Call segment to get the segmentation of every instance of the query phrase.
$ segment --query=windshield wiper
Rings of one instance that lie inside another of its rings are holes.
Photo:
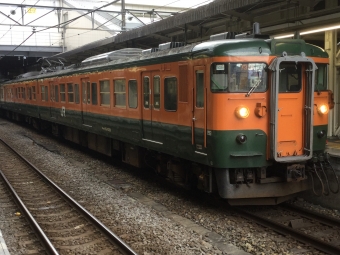
[[[258,87],[262,80],[260,79],[259,79],[255,82],[258,82],[252,87],[251,88],[245,96],[248,97],[249,97],[251,93],[253,93],[254,90]]]

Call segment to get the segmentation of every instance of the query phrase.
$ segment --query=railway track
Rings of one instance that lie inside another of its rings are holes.
[[[261,225],[272,229],[284,235],[293,237],[296,240],[306,244],[320,251],[330,254],[336,255],[340,254],[340,220],[335,218],[331,217],[315,212],[288,204],[284,204],[274,207],[255,207],[235,208],[236,211],[242,216]]]
[[[117,236],[93,216],[89,212],[62,190],[32,164],[0,139],[0,173],[3,180],[11,192],[21,210],[21,214],[24,214],[45,248],[48,254],[106,254],[137,254]]]

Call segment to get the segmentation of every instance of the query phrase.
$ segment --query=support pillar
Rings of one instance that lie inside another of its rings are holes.
[[[339,93],[340,93],[338,84],[337,73],[337,69],[335,64],[337,47],[336,43],[337,35],[337,30],[331,30],[329,31],[325,31],[325,49],[329,56],[330,64],[329,62],[328,84],[328,88],[333,91],[335,104],[334,109],[330,111],[329,115],[328,136],[340,135],[339,120]]]

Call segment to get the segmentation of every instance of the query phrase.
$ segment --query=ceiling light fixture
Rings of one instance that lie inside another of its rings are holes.
[[[304,35],[309,34],[320,32],[327,31],[331,30],[338,29],[340,28],[340,25],[333,25],[335,26],[331,26],[323,28],[322,28],[311,30],[300,32],[300,35]],[[292,37],[295,35],[293,34],[289,34],[285,35],[279,36],[274,36],[275,39],[279,39]]]

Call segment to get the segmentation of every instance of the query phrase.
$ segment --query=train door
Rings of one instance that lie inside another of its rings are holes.
[[[206,96],[205,79],[204,66],[194,66],[194,95],[193,106],[192,129],[192,144],[194,145],[196,153],[206,155]]]
[[[142,120],[143,140],[146,141],[159,144],[163,144],[162,139],[162,134],[160,125],[161,125],[160,121],[161,99],[161,83],[160,76],[158,72],[142,72],[143,89],[143,101]]]
[[[272,153],[275,160],[280,162],[291,161],[298,161],[310,159],[312,156],[312,145],[313,103],[314,79],[315,65],[313,61],[307,58],[301,57],[290,57],[286,56],[278,59],[271,66],[274,71],[272,79],[271,106],[271,127]]]
[[[82,97],[81,110],[82,110],[81,114],[82,124],[85,125],[90,126],[88,122],[88,118],[87,113],[88,112],[91,101],[91,86],[89,78],[82,78],[81,81]]]

